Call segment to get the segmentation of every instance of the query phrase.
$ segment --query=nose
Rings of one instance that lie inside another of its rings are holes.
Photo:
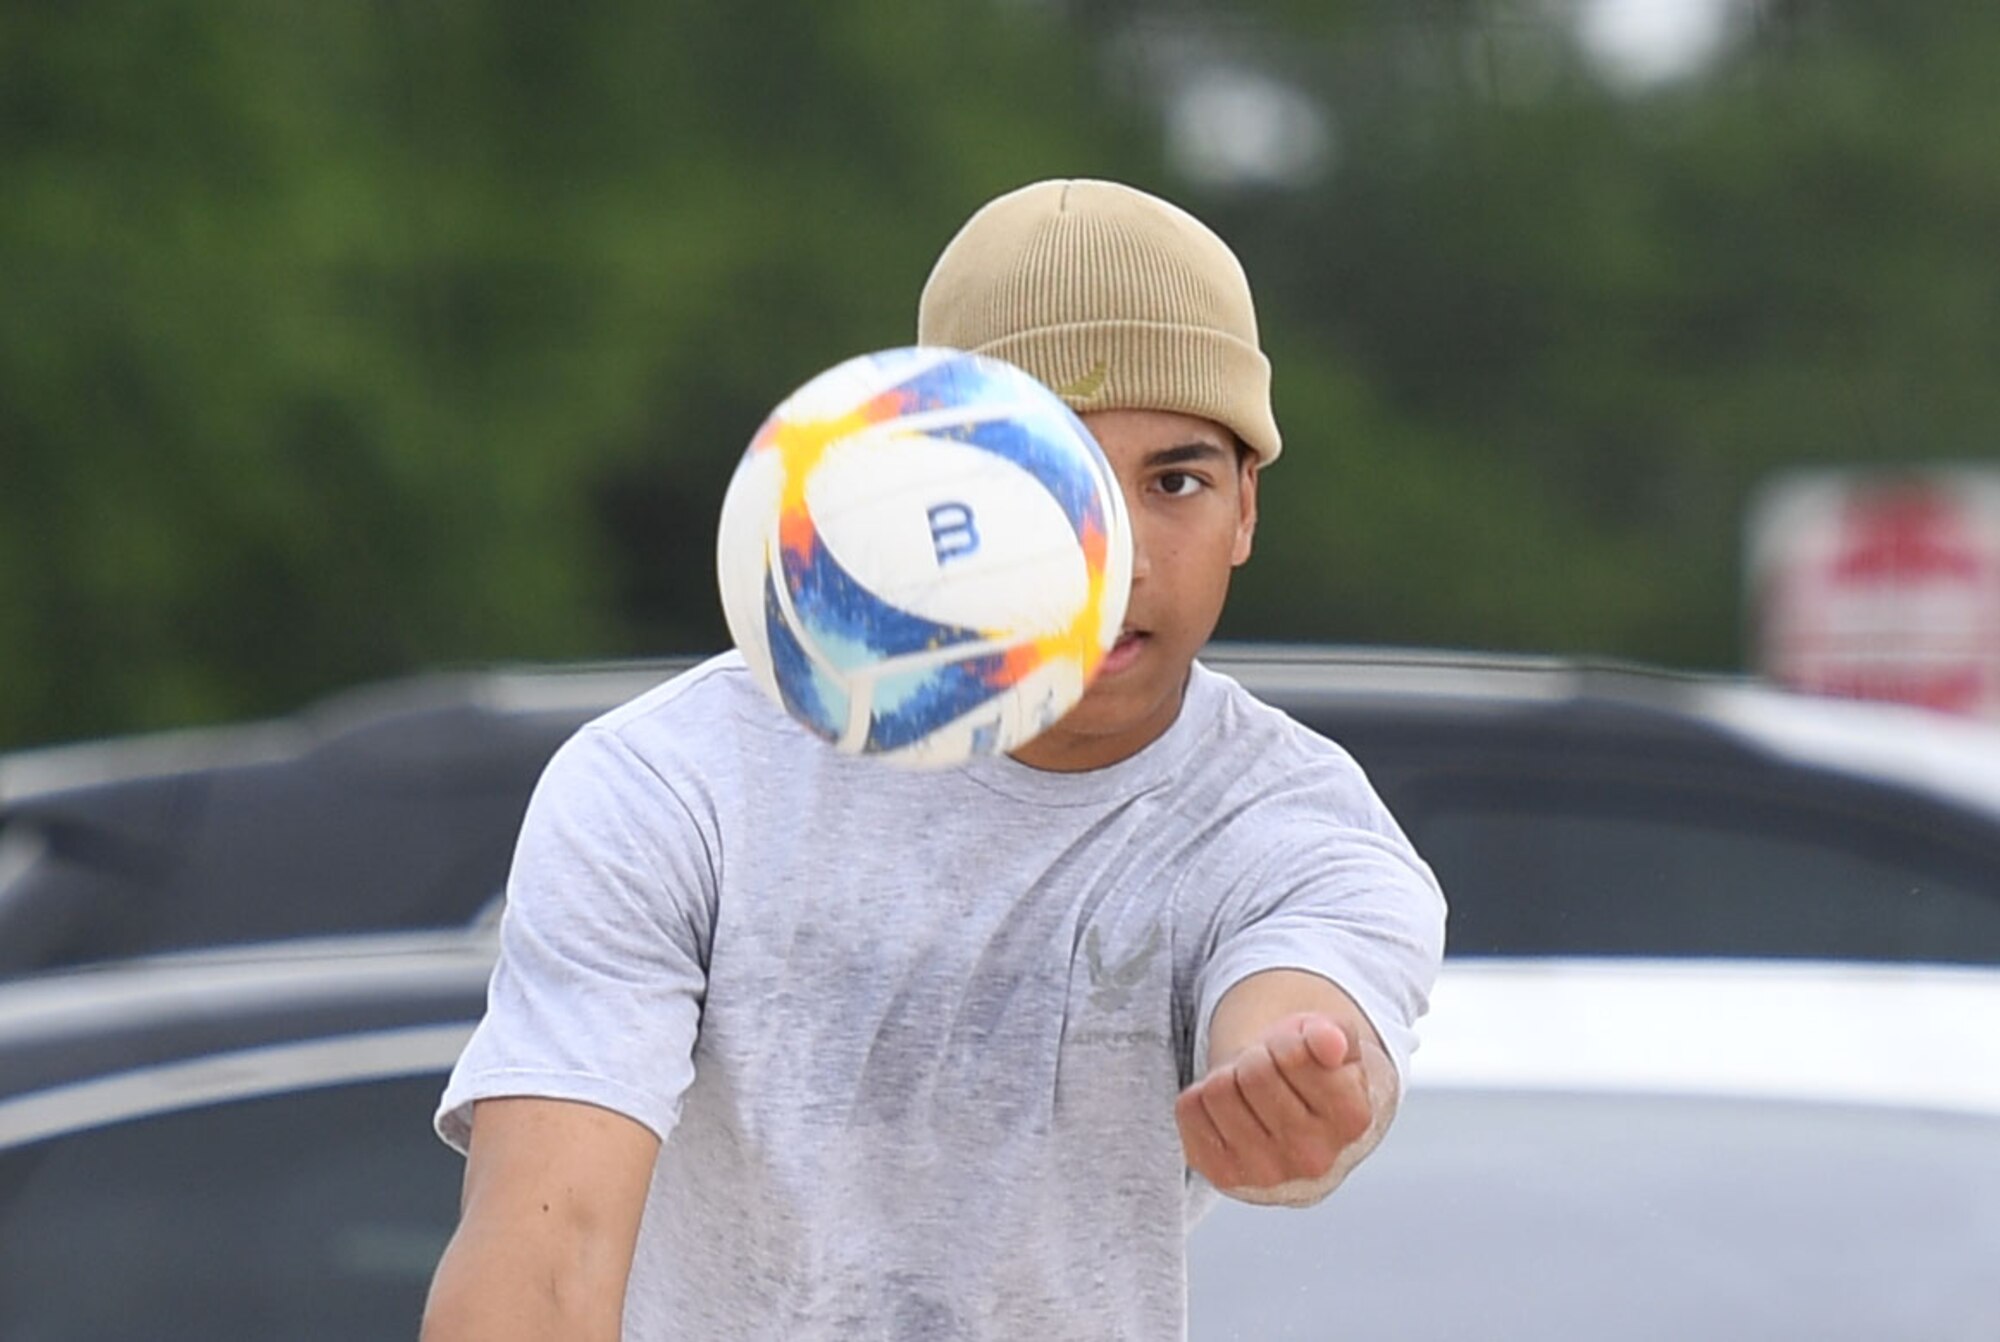
[[[1126,530],[1132,533],[1132,582],[1138,582],[1152,571],[1152,546],[1146,545],[1146,514],[1140,510],[1140,500],[1134,497],[1134,490],[1126,485]]]
[[[1150,547],[1147,542],[1146,530],[1138,521],[1137,513],[1133,512],[1130,528],[1132,547],[1132,580],[1136,585],[1150,574]]]

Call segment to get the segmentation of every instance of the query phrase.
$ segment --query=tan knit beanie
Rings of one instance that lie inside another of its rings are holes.
[[[975,213],[943,250],[921,293],[917,343],[964,349],[1009,360],[1050,386],[1078,412],[1119,408],[1167,410],[1214,420],[1233,430],[1267,464],[1280,454],[1281,440],[1270,406],[1270,366],[1260,349],[1252,297],[1242,267],[1225,242],[1187,211],[1142,191],[1105,180],[1051,180],[1025,186],[994,199]]]

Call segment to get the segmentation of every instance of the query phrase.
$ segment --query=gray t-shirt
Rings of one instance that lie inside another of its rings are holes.
[[[939,772],[913,772],[837,754],[781,714],[732,653],[706,663],[588,725],[556,754],[533,797],[515,859],[488,1012],[449,1081],[438,1131],[463,1150],[474,1100],[524,1094],[587,1101],[630,1116],[663,1138],[627,1296],[627,1339],[1168,1340],[1185,1335],[1184,1230],[1215,1195],[1185,1168],[1172,1110],[1177,1092],[1199,1072],[1207,1021],[1222,993],[1249,974],[1282,966],[1318,971],[1356,999],[1403,1070],[1442,949],[1444,904],[1435,882],[1347,754],[1198,664],[1176,724],[1139,754],[1103,770],[1059,775],[998,757]]]

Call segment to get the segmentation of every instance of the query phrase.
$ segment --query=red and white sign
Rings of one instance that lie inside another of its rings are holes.
[[[1966,468],[1890,473],[1815,473],[1785,477],[1766,490],[1749,518],[1748,575],[1755,665],[1769,680],[1808,692],[1913,703],[1956,713],[2000,719],[2000,469]]]

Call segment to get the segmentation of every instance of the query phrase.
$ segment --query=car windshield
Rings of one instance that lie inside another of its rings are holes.
[[[1839,959],[2000,962],[2000,823],[1984,828],[1961,822],[1942,806],[1928,812],[1827,788],[1820,796],[1798,779],[1752,785],[1723,775],[1698,782],[1652,778],[1642,763],[1611,771],[1573,766],[1554,777],[1490,773],[1476,789],[1459,785],[1411,800],[1404,823],[1453,896],[1452,949],[1457,954],[1672,954]]]

